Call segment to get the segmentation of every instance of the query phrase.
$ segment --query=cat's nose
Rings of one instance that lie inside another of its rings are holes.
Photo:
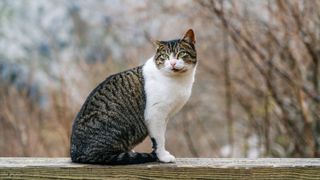
[[[173,68],[176,64],[177,60],[175,59],[171,59],[170,62],[170,63]]]

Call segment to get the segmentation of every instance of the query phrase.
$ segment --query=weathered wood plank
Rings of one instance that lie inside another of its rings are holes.
[[[191,159],[178,159],[176,163],[168,164],[156,163],[152,163],[140,165],[114,166],[106,166],[79,164],[71,163],[69,158],[0,158],[0,179],[88,179],[100,179],[111,178],[134,179],[198,179],[267,179],[320,179],[320,159],[276,159],[272,158],[262,159],[213,159],[209,158]]]

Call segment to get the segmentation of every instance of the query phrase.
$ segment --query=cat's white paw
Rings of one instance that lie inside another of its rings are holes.
[[[167,151],[162,151],[158,153],[157,154],[158,159],[162,162],[168,163],[171,162],[175,162],[176,160],[174,156],[172,155]]]

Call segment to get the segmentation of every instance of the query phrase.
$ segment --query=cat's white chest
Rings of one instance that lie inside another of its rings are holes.
[[[186,85],[186,86],[179,84],[177,84],[177,82],[169,80],[170,79],[162,79],[156,78],[154,79],[148,79],[151,81],[149,82],[146,81],[145,87],[147,97],[145,98],[147,99],[146,106],[146,110],[150,110],[153,109],[157,111],[161,111],[165,114],[167,114],[168,118],[177,113],[187,101],[189,99],[191,92],[191,86]]]
[[[146,102],[145,117],[146,121],[155,117],[153,116],[157,116],[161,119],[163,118],[166,120],[172,116],[180,110],[190,97],[194,76],[192,73],[187,76],[182,78],[180,77],[172,77],[166,76],[162,74],[157,70],[152,61],[152,59],[149,59],[143,68],[143,71],[145,83]]]

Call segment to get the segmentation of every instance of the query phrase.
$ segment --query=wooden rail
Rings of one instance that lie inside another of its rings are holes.
[[[226,159],[220,158],[215,159],[207,158],[188,158],[178,159],[176,163],[167,164],[159,163],[153,163],[138,165],[114,166],[106,166],[79,164],[71,163],[69,158],[0,158],[0,179],[107,179],[111,178],[130,179],[218,179],[304,179],[320,179],[320,158],[312,159],[276,159],[272,158],[262,159]]]

